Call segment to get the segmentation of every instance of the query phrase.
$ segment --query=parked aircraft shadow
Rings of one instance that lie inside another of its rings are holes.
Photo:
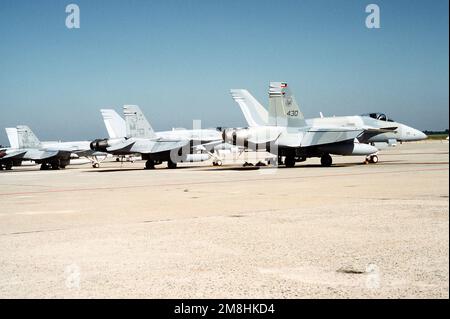
[[[276,169],[275,167],[265,166],[259,166],[261,167],[255,166],[246,167],[238,166],[228,166],[224,167],[211,167],[197,170],[202,171],[240,171],[263,170]],[[294,167],[290,168],[283,166],[277,167],[277,169],[291,169],[314,168],[325,168],[319,164],[307,164],[305,165],[298,165]],[[330,169],[342,167],[352,167],[354,166],[367,165],[363,163],[340,163],[338,164],[334,164],[326,169]]]
[[[152,171],[169,170],[171,171],[180,170],[192,168],[193,167],[178,167],[174,169],[172,169],[161,167],[162,168],[151,169],[153,170],[148,170],[144,168],[120,168],[102,169],[98,169],[86,170],[83,172],[92,173],[99,173],[118,172],[137,171],[141,172],[143,171],[147,171],[151,172]]]
[[[449,165],[449,162],[415,162],[397,161],[390,161],[386,162],[383,162],[383,164],[390,165],[398,164],[405,165]]]

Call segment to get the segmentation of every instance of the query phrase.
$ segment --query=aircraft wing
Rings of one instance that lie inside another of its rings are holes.
[[[389,127],[387,128],[379,128],[381,129],[375,128],[369,128],[365,129],[363,133],[358,137],[358,141],[361,143],[367,143],[369,139],[380,134],[387,133],[395,133],[397,129],[397,127]]]
[[[104,152],[95,151],[91,150],[81,150],[79,151],[71,152],[79,157],[96,156],[105,156],[108,154]]]
[[[202,144],[194,145],[193,148],[194,151],[204,151],[204,150],[208,151],[212,151],[217,146],[223,144],[223,141],[221,140],[216,140],[218,141],[214,141]]]
[[[276,134],[269,136],[265,136],[259,135],[261,136],[255,136],[248,139],[248,144],[253,144],[255,145],[260,144],[264,144],[276,141],[281,135],[281,133],[277,132]]]
[[[165,140],[161,139],[159,140],[154,140],[140,141],[133,146],[132,151],[138,153],[145,154],[158,153],[170,151],[175,149],[179,149],[186,146],[190,144],[190,140]]]
[[[305,133],[301,141],[301,147],[317,146],[320,145],[338,143],[346,141],[352,141],[359,136],[365,131],[361,129],[348,129],[340,127],[341,128],[313,128],[305,132]]]
[[[29,150],[26,155],[26,158],[32,160],[36,161],[37,160],[44,160],[49,159],[55,157],[70,157],[71,152],[70,151],[60,150],[56,150],[46,149],[44,150]]]
[[[2,159],[23,159],[36,161],[37,160],[45,160],[54,157],[70,157],[71,151],[56,150],[46,149],[41,150],[37,149],[20,149],[7,152],[5,156],[2,157]]]

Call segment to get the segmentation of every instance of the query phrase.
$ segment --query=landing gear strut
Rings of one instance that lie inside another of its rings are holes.
[[[168,161],[168,168],[171,169],[175,169],[177,167],[177,163],[173,162],[170,158]]]
[[[324,154],[323,156],[322,154],[321,161],[321,165],[324,167],[328,167],[332,166],[332,157],[328,154]]]

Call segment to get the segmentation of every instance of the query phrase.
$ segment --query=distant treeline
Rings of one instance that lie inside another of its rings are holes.
[[[442,131],[424,131],[424,132],[428,137],[428,139],[437,140],[442,140],[446,139],[449,135],[449,129]]]
[[[448,135],[449,133],[449,129],[447,129],[443,131],[429,131],[427,130],[423,132],[427,135]]]

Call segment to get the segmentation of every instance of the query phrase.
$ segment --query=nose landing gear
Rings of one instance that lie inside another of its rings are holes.
[[[377,155],[375,154],[373,155],[369,155],[371,156],[366,157],[365,164],[370,164],[368,163],[374,164],[378,163],[379,159]]]

